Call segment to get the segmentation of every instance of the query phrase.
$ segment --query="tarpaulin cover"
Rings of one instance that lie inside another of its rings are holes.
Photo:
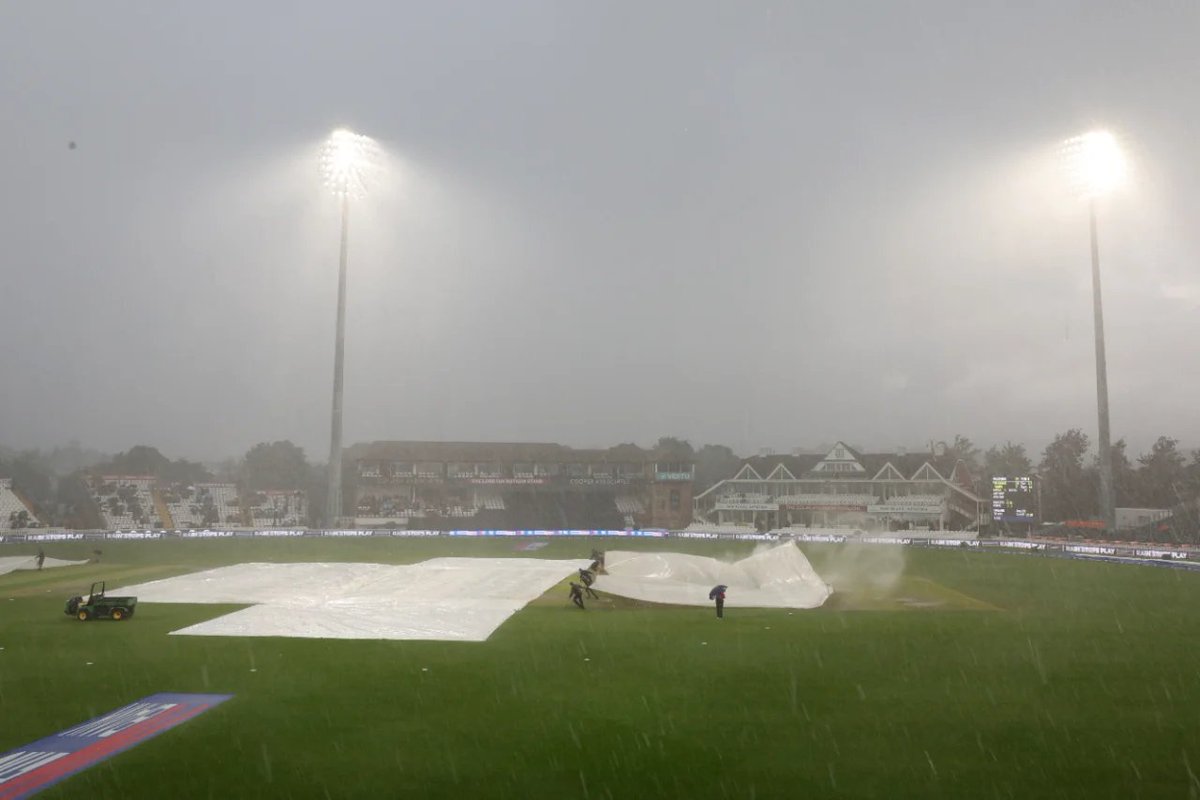
[[[736,562],[727,562],[708,557],[672,552],[647,553],[624,551],[606,551],[605,556],[605,574],[599,577],[593,586],[598,590],[639,600],[676,605],[710,605],[709,592],[715,585],[724,584],[728,587],[726,601],[727,607],[817,608],[825,602],[833,590],[819,576],[799,548],[789,542],[762,551]]]
[[[19,570],[38,570],[37,556],[15,556],[13,557],[0,557],[0,575]],[[86,560],[73,561],[46,557],[43,564],[43,569],[88,564]]]
[[[366,563],[246,563],[123,588],[111,594],[136,595],[142,603],[206,603],[251,604],[251,607],[173,632],[182,635],[366,639],[406,639],[484,641],[514,612],[590,562],[586,560],[557,560],[522,558],[439,558],[411,565],[389,565]]]

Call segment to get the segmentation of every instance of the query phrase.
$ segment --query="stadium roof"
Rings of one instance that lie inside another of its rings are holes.
[[[899,453],[861,453],[840,442],[826,454],[764,455],[744,459],[737,472],[728,477],[735,480],[748,465],[760,479],[789,479],[789,475],[776,471],[782,469],[798,480],[871,480],[877,476],[887,480],[890,474],[879,475],[889,463],[899,474],[899,479],[910,480],[927,464],[942,478],[970,490],[970,478],[964,465],[953,454],[939,455],[927,452]],[[863,471],[816,471],[817,466],[827,460],[859,463]],[[845,457],[834,456],[839,447],[844,451]],[[741,477],[754,479],[751,475]]]
[[[378,441],[356,444],[347,449],[346,456],[351,461],[369,460],[471,462],[531,462],[554,463],[577,462],[648,462],[660,458],[670,457],[670,453],[638,447],[632,444],[622,444],[606,449],[577,449],[552,443],[448,442],[408,441]]]

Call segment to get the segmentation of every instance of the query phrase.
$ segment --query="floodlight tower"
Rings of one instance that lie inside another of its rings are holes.
[[[1096,201],[1108,195],[1124,181],[1127,170],[1126,161],[1115,136],[1108,131],[1096,130],[1067,140],[1065,147],[1068,168],[1074,181],[1088,202],[1089,210],[1096,364],[1097,396],[1099,432],[1100,509],[1107,530],[1115,530],[1115,496],[1113,480],[1106,360],[1101,289]]]
[[[344,349],[349,219],[350,200],[365,196],[373,169],[378,162],[378,145],[370,138],[342,128],[333,132],[323,147],[320,160],[322,173],[327,186],[341,202],[341,229],[336,327],[328,493],[325,522],[330,527],[336,526],[342,515],[342,434]]]

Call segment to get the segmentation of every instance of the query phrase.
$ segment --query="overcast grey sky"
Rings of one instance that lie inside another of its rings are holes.
[[[1096,425],[1087,214],[1051,166],[1058,141],[1097,124],[1116,130],[1134,158],[1130,185],[1100,211],[1113,430],[1139,453],[1161,432],[1200,447],[1200,262],[1200,2],[814,2],[145,3],[111,1],[0,4],[0,240],[4,308],[0,318],[0,444],[23,447],[78,441],[111,451],[151,443],[171,456],[211,459],[240,454],[257,441],[291,438],[323,461],[328,440],[338,237],[337,203],[319,185],[315,152],[330,129],[343,124],[378,138],[390,155],[376,192],[352,211],[346,382],[346,443],[370,439],[541,440],[588,446],[676,435],[747,450],[845,440],[880,449],[964,433],[984,444],[1013,438],[1038,449],[1058,430]]]

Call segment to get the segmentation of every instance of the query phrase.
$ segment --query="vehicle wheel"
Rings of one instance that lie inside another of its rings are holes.
[[[89,612],[86,610],[81,610],[77,612],[77,617],[81,622],[85,622],[89,620],[90,616]]]
[[[125,618],[125,613],[123,609],[118,609],[111,610],[111,619],[115,621],[120,621]]]

